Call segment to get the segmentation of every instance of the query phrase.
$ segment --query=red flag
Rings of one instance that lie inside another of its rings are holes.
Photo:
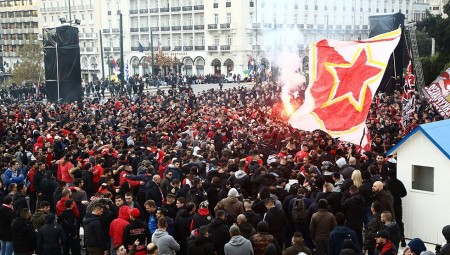
[[[321,40],[310,47],[310,84],[306,91],[304,104],[292,115],[289,121],[292,126],[299,129],[312,131],[318,129],[325,131],[333,137],[365,147],[369,141],[366,132],[366,119],[374,94],[378,88],[391,54],[399,42],[401,34],[401,28],[366,40],[347,42],[328,40]]]

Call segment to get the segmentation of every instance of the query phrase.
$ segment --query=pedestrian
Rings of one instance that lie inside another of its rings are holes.
[[[229,226],[227,225],[226,218],[226,212],[222,210],[218,210],[216,213],[216,218],[212,220],[212,221],[208,226],[208,232],[210,233],[212,241],[213,241],[217,255],[224,255],[224,247],[226,243],[230,240],[229,230]]]
[[[112,242],[115,250],[118,246],[122,246],[123,231],[128,224],[129,224],[130,214],[130,208],[127,206],[122,206],[119,208],[119,212],[118,217],[111,222],[109,231],[110,237],[112,238]]]
[[[130,210],[129,218],[130,216],[130,223],[123,229],[122,244],[124,245],[128,252],[130,252],[131,248],[135,241],[135,240],[139,240],[139,244],[136,248],[136,255],[141,255],[145,254],[145,245],[149,239],[150,233],[149,229],[146,223],[141,220],[140,213],[139,209],[135,208]]]
[[[316,246],[316,255],[324,255],[328,253],[327,248],[329,235],[334,228],[336,224],[335,218],[334,218],[333,214],[328,211],[328,203],[326,199],[321,199],[318,203],[318,212],[314,213],[312,216],[310,224],[310,228],[311,237]]]
[[[229,242],[224,246],[224,254],[227,255],[243,254],[244,255],[252,255],[254,254],[252,245],[249,240],[248,240],[241,235],[240,234],[239,227],[236,225],[232,225],[234,226],[231,226],[229,231],[231,238]]]
[[[257,228],[257,233],[249,238],[250,241],[252,245],[254,252],[255,255],[263,255],[267,248],[270,244],[274,244],[277,248],[278,251],[281,251],[278,241],[275,239],[273,235],[269,234],[269,226],[267,222],[266,221],[262,221],[258,223]]]
[[[176,240],[167,232],[168,222],[167,224],[167,219],[164,217],[160,217],[158,220],[158,228],[152,236],[152,237],[151,241],[157,245],[159,249],[158,255],[171,255],[180,250],[180,246]]]
[[[376,246],[374,252],[375,255],[396,255],[397,253],[397,249],[394,245],[390,240],[390,238],[389,233],[385,230],[380,230],[382,231],[378,231],[375,237],[376,242]]]
[[[13,200],[11,196],[6,196],[3,200],[3,204],[0,208],[0,229],[1,255],[12,255],[13,251],[12,233],[11,228],[11,224],[15,217],[15,213],[13,209]]]
[[[97,204],[92,207],[92,212],[86,214],[83,220],[84,232],[85,240],[85,244],[90,255],[102,255],[106,254],[107,250],[106,241],[106,237],[103,231],[103,227],[100,218],[103,213],[104,209],[101,205],[97,203]]]
[[[61,250],[61,244],[65,243],[67,237],[66,236],[61,226],[55,222],[55,216],[51,213],[45,214],[44,220],[45,224],[38,230],[37,237],[37,253],[40,255],[51,255],[60,254]]]
[[[11,230],[12,238],[14,249],[14,255],[31,255],[36,249],[36,236],[34,227],[31,221],[31,217],[32,215],[29,208],[22,208],[18,217],[15,218],[11,224]]]
[[[292,238],[292,246],[289,247],[284,250],[283,255],[297,255],[303,253],[304,253],[307,255],[312,255],[312,251],[304,245],[304,240],[301,233],[299,232],[294,232],[294,234]]]
[[[351,239],[354,244],[359,248],[360,246],[359,241],[356,235],[354,230],[345,225],[346,219],[344,213],[339,212],[334,216],[337,223],[336,227],[331,232],[329,236],[328,243],[328,255],[339,255],[342,249],[343,244],[345,239]]]
[[[273,198],[270,197],[266,199],[264,203],[267,210],[266,214],[264,216],[263,220],[267,222],[269,226],[269,234],[273,235],[277,241],[280,246],[284,243],[284,232],[286,224],[286,218],[285,214],[282,209],[281,209],[276,206],[275,207],[275,202]]]
[[[207,255],[215,255],[215,249],[214,244],[209,237],[208,228],[205,224],[204,226],[199,227],[197,230],[198,236],[194,239],[188,243],[187,251],[186,255],[200,255],[198,254]]]
[[[384,229],[384,225],[381,221],[381,205],[378,201],[374,201],[371,206],[372,217],[368,224],[365,226],[364,239],[364,244],[363,249],[365,252],[366,250],[368,255],[372,255],[374,254],[374,250],[376,245],[375,238],[377,232]]]

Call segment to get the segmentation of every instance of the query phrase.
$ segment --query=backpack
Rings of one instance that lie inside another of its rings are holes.
[[[306,206],[304,200],[300,198],[295,198],[293,208],[291,213],[293,222],[296,223],[304,223],[307,213]]]

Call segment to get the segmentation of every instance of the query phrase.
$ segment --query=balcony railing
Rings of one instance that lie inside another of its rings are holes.
[[[171,47],[169,46],[166,46],[162,47],[162,50],[165,51],[170,51],[171,49]]]
[[[130,14],[138,14],[139,11],[137,10],[130,10]]]
[[[221,51],[230,51],[230,45],[221,45],[220,48]]]
[[[264,28],[266,28],[271,29],[272,27],[272,23],[264,23]]]
[[[204,30],[204,25],[195,25],[194,28],[194,30]]]
[[[103,47],[103,50],[106,52],[110,52],[111,51],[111,47]]]
[[[158,27],[151,27],[151,31],[158,31],[161,29]]]
[[[140,32],[148,32],[149,31],[149,27],[141,27],[140,30]]]
[[[120,51],[120,47],[113,47],[113,51],[115,52],[119,52]]]
[[[195,7],[194,5],[194,10],[204,10],[204,5],[196,5]]]
[[[191,25],[189,26],[183,26],[183,30],[192,30],[193,28],[193,26]]]
[[[172,50],[177,51],[181,51],[182,50],[182,46],[174,46],[174,49]]]
[[[171,10],[168,8],[160,8],[160,12],[168,12]]]
[[[187,51],[192,51],[193,50],[193,46],[184,46],[184,50]]]
[[[105,33],[110,33],[110,29],[103,29],[102,32]]]
[[[261,24],[259,23],[252,23],[252,28],[255,29],[261,28]]]
[[[214,46],[208,46],[208,50],[211,51],[217,51],[218,50],[218,46],[216,45]]]
[[[304,24],[297,24],[297,28],[302,29],[304,28]]]
[[[143,14],[148,13],[148,9],[140,9],[139,12],[141,14]]]
[[[230,23],[222,23],[224,24],[220,24],[220,28],[223,29],[229,29],[230,27]]]
[[[208,29],[217,29],[217,24],[208,24]]]
[[[172,26],[172,31],[180,31],[181,30],[181,26]]]
[[[159,12],[159,8],[152,8],[148,11],[150,11],[150,13],[158,13]]]
[[[139,28],[130,28],[130,32],[139,32]]]
[[[192,6],[183,6],[182,9],[184,11],[191,11],[193,9]]]
[[[205,50],[205,46],[196,46],[194,47],[196,51],[200,51]]]
[[[171,7],[171,11],[174,12],[181,11],[181,7]]]
[[[112,33],[119,33],[120,31],[120,29],[118,28],[113,28],[112,31]]]
[[[161,27],[161,31],[170,31],[170,27],[168,26],[164,26],[166,27]]]

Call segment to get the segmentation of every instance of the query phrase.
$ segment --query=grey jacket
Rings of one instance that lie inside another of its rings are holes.
[[[159,249],[159,251],[158,255],[175,255],[176,251],[180,251],[180,246],[177,242],[172,236],[167,233],[169,232],[159,229],[157,229],[152,236],[152,240],[151,241],[157,245]]]
[[[254,253],[253,248],[251,242],[247,239],[240,235],[236,235],[238,236],[233,236],[227,244],[226,243],[224,249],[225,255],[234,255],[238,254],[243,255],[253,255]]]

